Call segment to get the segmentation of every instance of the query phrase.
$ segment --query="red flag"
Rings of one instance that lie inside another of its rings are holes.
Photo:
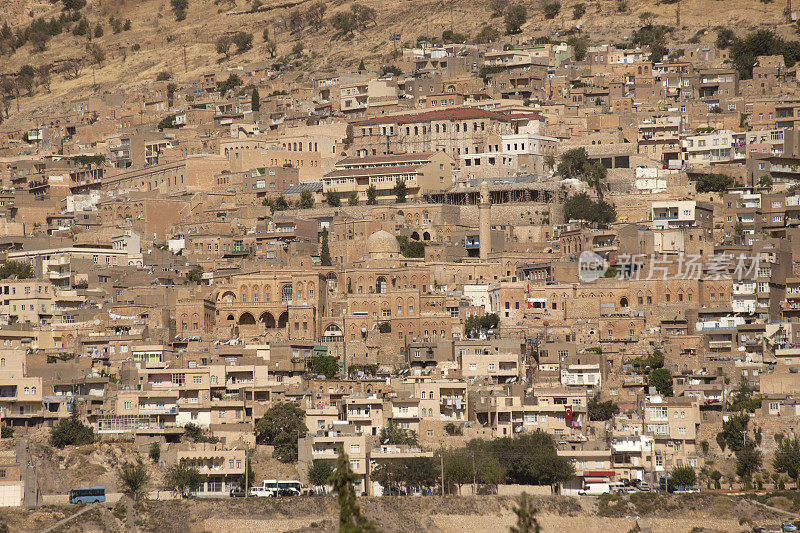
[[[570,405],[565,405],[564,410],[565,408],[565,420],[567,421],[571,421],[573,417],[573,407]]]

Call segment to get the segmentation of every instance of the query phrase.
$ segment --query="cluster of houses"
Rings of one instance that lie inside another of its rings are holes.
[[[642,480],[656,485],[676,467],[702,468],[708,458],[725,453],[716,444],[732,395],[746,384],[761,405],[749,413],[767,455],[775,449],[775,433],[792,434],[800,421],[800,262],[800,198],[795,184],[800,175],[800,90],[781,56],[758,56],[752,79],[741,79],[726,50],[703,44],[680,45],[669,61],[651,62],[649,50],[596,45],[577,60],[572,45],[552,44],[422,46],[404,49],[395,60],[400,73],[331,72],[304,79],[259,63],[214,71],[192,80],[153,82],[140,91],[93,95],[10,117],[0,128],[0,252],[5,263],[30,265],[29,275],[12,274],[0,281],[0,417],[18,439],[77,413],[101,438],[174,443],[192,423],[219,440],[170,454],[169,460],[197,465],[205,477],[201,495],[223,495],[243,482],[246,449],[255,445],[255,425],[270,407],[287,401],[303,409],[308,433],[298,436],[298,471],[304,475],[316,460],[335,461],[339,449],[347,451],[361,493],[384,493],[369,473],[381,463],[464,445],[468,440],[511,437],[540,429],[554,436],[558,454],[574,462],[575,478],[558,489],[573,494],[594,481]],[[597,187],[559,171],[561,155],[578,150],[608,173]],[[570,199],[583,193],[613,205],[615,220],[599,225],[569,209]],[[13,456],[2,458],[0,490],[20,490],[24,476]],[[380,442],[381,429],[391,424],[416,434],[415,446]],[[647,361],[658,360],[671,377],[670,392],[653,386]],[[321,357],[335,360],[337,371],[323,375],[315,364]],[[610,400],[619,410],[597,416],[594,405]],[[700,185],[721,175],[730,179],[722,189]],[[234,73],[242,83],[231,91],[219,88]]]

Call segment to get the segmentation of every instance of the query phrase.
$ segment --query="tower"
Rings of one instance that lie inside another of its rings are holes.
[[[478,207],[479,217],[479,255],[482,260],[488,259],[488,255],[491,247],[491,224],[490,211],[491,207],[488,183],[484,181],[480,187],[480,199]]]

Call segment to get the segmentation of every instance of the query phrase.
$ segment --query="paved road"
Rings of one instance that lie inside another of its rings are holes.
[[[23,492],[23,506],[28,508],[33,507],[37,507],[40,503],[36,468],[33,461],[28,451],[29,442],[27,437],[22,437],[17,440],[16,445],[16,455],[20,465],[22,480],[24,485]]]

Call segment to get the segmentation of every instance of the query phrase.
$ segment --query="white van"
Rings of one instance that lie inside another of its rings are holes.
[[[250,488],[248,493],[250,497],[273,497],[275,494],[273,490],[265,488],[262,486],[255,486]]]
[[[610,489],[609,483],[588,483],[583,489],[578,492],[579,495],[598,496],[602,494],[607,494],[611,492],[611,487]]]

